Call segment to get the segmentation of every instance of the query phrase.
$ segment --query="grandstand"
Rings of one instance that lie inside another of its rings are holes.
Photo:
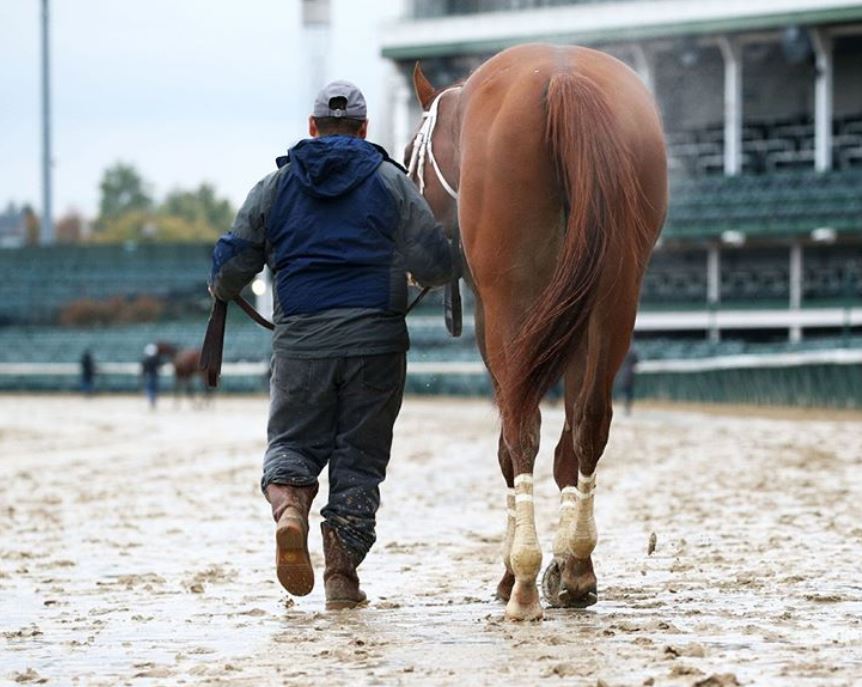
[[[392,87],[403,123],[393,129],[410,132],[419,114],[410,86],[410,74],[417,59],[438,87],[461,80],[492,54],[514,44],[535,41],[596,46],[631,65],[655,95],[667,132],[671,189],[669,215],[646,276],[636,328],[636,344],[643,359],[657,358],[670,351],[679,358],[731,357],[748,372],[754,363],[747,353],[791,356],[779,370],[784,379],[798,377],[811,348],[837,349],[858,346],[862,317],[862,45],[862,2],[847,0],[415,0],[402,20],[385,31],[381,51],[396,67]],[[673,396],[683,385],[676,371],[647,362],[640,366],[647,382],[640,390],[649,395]],[[738,388],[737,400],[760,401],[766,396],[742,391],[743,384],[716,384],[715,378],[729,375],[701,361],[700,386]],[[815,402],[810,394],[795,393],[792,382],[778,396],[784,402]],[[729,391],[688,393],[679,397],[732,401]],[[816,403],[829,403],[827,392]],[[847,365],[837,367],[848,378]]]
[[[10,289],[1,307],[4,325],[0,327],[0,390],[76,390],[80,355],[87,348],[93,353],[99,370],[97,386],[100,391],[137,391],[140,359],[145,344],[159,339],[184,347],[199,347],[205,327],[205,278],[209,265],[209,245],[161,245],[142,247],[59,247],[0,251],[0,261],[10,283],[27,283],[27,289]],[[688,338],[668,339],[665,333],[638,341],[642,375],[640,394],[653,397],[862,407],[862,338],[845,326],[838,337],[759,343],[739,339],[711,340],[695,332]],[[450,340],[441,318],[439,293],[429,297],[408,319],[411,338],[408,390],[414,393],[490,394],[490,386],[476,349],[474,328],[468,314],[462,338]],[[223,389],[230,391],[264,391],[271,347],[269,333],[250,322],[237,308],[231,310],[225,343]],[[64,304],[86,295],[97,298],[132,297],[145,293],[188,307],[171,310],[160,321],[92,326],[59,326],[55,319]],[[674,261],[648,273],[648,290],[669,307],[679,308],[686,297],[694,317],[707,289],[696,248],[687,252],[659,252],[655,261]],[[770,250],[758,264],[755,251],[747,251],[744,274],[755,274],[753,285],[735,287],[740,293],[784,297],[785,291],[771,292],[763,286],[769,278]],[[761,384],[763,353],[786,364],[777,383]],[[828,256],[819,263],[827,279],[814,284],[830,297],[837,288]],[[764,311],[754,310],[753,327],[762,321]],[[679,283],[665,279],[666,275],[684,275]],[[169,370],[165,368],[166,386],[170,386]]]
[[[671,189],[669,216],[644,281],[635,339],[641,359],[639,394],[653,397],[862,407],[862,29],[862,1],[840,0],[418,0],[408,3],[403,17],[380,32],[380,53],[391,62],[390,97],[396,151],[420,118],[409,80],[416,59],[438,87],[462,79],[494,52],[514,44],[536,40],[591,45],[612,53],[632,66],[656,96],[667,132]],[[156,338],[193,345],[203,333],[210,246],[129,246],[31,248],[0,251],[8,297],[0,300],[0,388],[62,388],[74,386],[75,363],[84,347],[93,348],[98,362],[127,366],[136,362],[145,343]],[[475,348],[468,312],[463,339],[448,340],[439,312],[439,300],[432,297],[409,319],[412,341],[409,389],[416,392],[489,393],[489,387]],[[52,324],[69,300],[150,294],[176,305],[162,322],[63,330]],[[269,353],[268,335],[235,316],[229,325],[225,355],[227,389],[259,389]],[[132,388],[135,380],[128,367],[104,383],[113,388]]]
[[[145,295],[160,298],[174,308],[202,303],[205,309],[207,297],[206,284],[212,247],[207,245],[185,244],[168,245],[150,244],[128,244],[124,245],[59,245],[0,250],[0,272],[7,276],[3,289],[4,298],[0,300],[0,325],[49,324],[56,322],[63,307],[81,299],[103,300],[112,297],[128,298]]]
[[[727,335],[799,341],[803,336],[862,326],[862,89],[857,88],[862,70],[862,3],[845,0],[763,0],[712,2],[685,0],[425,0],[411,4],[406,16],[383,36],[382,54],[394,62],[401,82],[393,84],[405,124],[394,128],[409,131],[419,112],[409,92],[409,75],[417,59],[434,84],[442,85],[462,79],[494,52],[514,44],[533,41],[590,45],[614,54],[635,69],[657,98],[667,133],[671,190],[669,216],[644,285],[637,327],[640,336],[689,336],[697,331],[715,341]]]

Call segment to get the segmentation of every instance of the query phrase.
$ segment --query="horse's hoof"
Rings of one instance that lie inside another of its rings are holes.
[[[499,601],[508,602],[511,596],[513,586],[515,582],[515,578],[513,574],[507,570],[498,584],[495,595],[495,599]]]
[[[571,608],[582,609],[596,604],[598,600],[597,590],[594,584],[576,594],[564,583],[560,563],[554,559],[546,568],[542,578],[541,586],[543,597],[549,607],[560,608]]]
[[[556,607],[559,605],[558,598],[561,586],[561,575],[559,565],[556,560],[552,560],[544,571],[541,583],[542,595],[546,603],[551,607]]]
[[[544,612],[539,599],[539,595],[534,583],[527,585],[519,585],[516,583],[506,607],[505,615],[507,620],[522,621],[538,621],[543,619]]]
[[[513,603],[514,599],[510,599],[506,607],[505,617],[508,620],[519,622],[525,621],[530,622],[543,620],[544,611],[538,600],[528,605]]]
[[[577,597],[573,596],[568,590],[564,589],[558,594],[559,607],[564,608],[584,609],[597,603],[598,599],[597,592],[593,590],[588,591]]]

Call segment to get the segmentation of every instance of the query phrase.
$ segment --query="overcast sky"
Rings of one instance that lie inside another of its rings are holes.
[[[133,163],[152,184],[157,197],[176,186],[193,187],[206,179],[238,205],[254,182],[273,168],[273,158],[305,134],[305,121],[310,105],[304,96],[299,0],[247,0],[225,3],[208,0],[148,0],[144,3],[108,0],[54,0],[51,4],[55,217],[74,207],[91,216],[98,206],[98,183],[104,169],[118,160]],[[11,200],[41,206],[39,52],[40,0],[0,0],[0,206]]]

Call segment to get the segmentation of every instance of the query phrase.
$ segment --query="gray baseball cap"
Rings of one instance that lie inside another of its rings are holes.
[[[316,95],[312,116],[321,118],[326,117],[344,118],[360,120],[365,120],[367,116],[366,102],[362,93],[357,86],[350,82],[339,79],[328,84]],[[343,98],[347,101],[343,108],[337,107],[332,107],[334,98]]]

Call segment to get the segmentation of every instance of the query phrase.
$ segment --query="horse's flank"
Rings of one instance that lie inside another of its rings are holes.
[[[174,369],[175,377],[178,382],[186,382],[199,375],[204,376],[204,372],[200,370],[200,359],[201,353],[200,349],[194,348],[184,348],[182,349],[171,343],[162,341],[158,341],[156,344],[158,354],[170,362]]]

